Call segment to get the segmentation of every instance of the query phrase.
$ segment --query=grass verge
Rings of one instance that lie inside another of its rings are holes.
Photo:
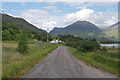
[[[40,44],[39,44],[34,46],[33,46],[30,48],[28,53],[24,55],[19,53],[14,49],[16,48],[12,48],[12,52],[11,49],[8,47],[9,48],[3,47],[3,58],[2,73],[2,78],[14,78],[19,77],[24,74],[38,63],[44,58],[51,52],[59,46],[57,45],[48,44],[50,45]]]
[[[71,51],[73,56],[79,60],[81,60],[86,63],[99,68],[103,70],[104,71],[108,71],[113,73],[117,75],[117,76],[120,76],[120,75],[118,75],[118,72],[120,72],[120,70],[118,66],[119,64],[120,66],[120,62],[118,61],[113,60],[115,59],[108,58],[106,55],[105,57],[103,53],[101,56],[100,54],[90,54],[78,51],[77,49],[70,47],[69,46],[70,51]]]

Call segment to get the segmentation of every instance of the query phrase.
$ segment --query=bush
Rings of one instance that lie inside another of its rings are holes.
[[[82,51],[87,52],[89,51],[90,52],[96,49],[99,49],[99,45],[97,43],[90,41],[83,41],[83,44],[82,42],[81,46],[84,50]]]
[[[78,49],[80,51],[86,52],[90,52],[94,50],[96,50],[100,48],[100,44],[97,43],[95,39],[91,40],[92,39],[88,40],[90,39],[83,39],[76,37],[68,35],[68,37],[66,34],[65,36],[61,36],[60,38],[63,42],[64,40],[67,47],[68,46]]]
[[[5,30],[3,31],[2,32],[2,40],[10,40],[11,35],[10,35],[9,31]]]
[[[24,32],[18,35],[18,51],[21,53],[26,53],[28,51],[27,38],[27,34]]]
[[[75,42],[77,41],[69,42],[70,41],[66,42],[66,45],[77,49],[80,51],[87,52],[91,52],[92,51],[100,48],[100,45],[98,43],[86,40],[81,40],[79,41]]]

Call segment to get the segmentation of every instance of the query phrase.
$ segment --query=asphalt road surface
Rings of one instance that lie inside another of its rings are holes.
[[[31,70],[21,77],[22,78],[118,78],[113,74],[108,72],[104,72],[99,69],[94,68],[96,67],[91,67],[87,66],[83,63],[75,59],[72,55],[68,48],[69,47],[59,46],[58,48],[51,53],[44,59],[33,68],[31,69],[33,70]]]

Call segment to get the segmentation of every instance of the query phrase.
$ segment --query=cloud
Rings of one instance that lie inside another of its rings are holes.
[[[46,6],[42,8],[49,9],[56,9],[56,6]]]
[[[64,11],[57,9],[57,7],[52,5],[51,3],[50,6],[44,6],[43,8],[52,10],[53,13],[60,13]],[[55,4],[55,3],[54,2],[54,4]]]
[[[91,6],[95,5],[95,2],[90,2],[92,3],[86,2],[66,2],[63,4],[67,4],[72,7],[79,9],[85,9]]]
[[[47,14],[49,13],[43,10],[35,9],[31,9],[29,10],[28,10],[22,13],[22,17],[29,19],[33,21],[41,20],[42,19],[47,18],[49,14]]]
[[[89,21],[95,24],[100,27],[103,26],[109,26],[117,22],[119,20],[117,19],[118,15],[117,12],[99,12],[95,13],[95,11],[91,9],[83,9],[74,13],[67,14],[64,19],[64,22],[67,24],[71,24],[72,22],[79,21],[79,20],[82,21],[84,20]]]
[[[84,9],[88,8],[92,6],[100,6],[105,7],[113,5],[117,5],[119,3],[117,2],[98,2],[94,1],[96,2],[67,2],[63,3],[66,4],[72,7],[79,9]]]
[[[65,16],[64,22],[66,23],[70,23],[74,21],[81,20],[87,20],[90,16],[93,12],[94,14],[94,10],[88,9],[83,9],[74,13],[71,13]]]
[[[83,2],[66,2],[63,4],[67,4],[71,6],[72,7],[80,6],[81,5],[85,3]]]
[[[25,6],[27,5],[23,2],[21,2],[21,5]]]
[[[47,22],[43,22],[43,25],[42,23],[43,28],[41,28],[47,31],[49,32],[49,31],[53,29],[56,24],[56,22],[54,21],[51,21]],[[49,27],[48,28],[48,26],[49,26]],[[47,29],[48,29],[49,30],[47,30]]]
[[[93,6],[93,3],[85,3],[87,4],[83,4],[80,6],[76,6],[77,9],[85,9],[91,6]]]
[[[92,15],[91,14],[91,18],[89,18],[89,20],[95,23],[97,24],[95,25],[102,26],[109,26],[116,23],[118,20],[118,12],[98,12],[96,13]]]
[[[53,20],[52,22],[52,19],[48,12],[44,10],[34,9],[29,9],[31,10],[24,11],[21,16],[29,22],[33,24],[37,27],[41,29],[47,30],[48,27],[50,31],[51,30],[52,30],[57,23],[57,22]]]
[[[77,11],[73,13],[71,13],[64,15],[59,16],[55,15],[50,15],[47,11],[38,9],[32,9],[24,11],[21,16],[29,22],[36,26],[37,27],[41,29],[47,30],[48,27],[49,31],[53,29],[55,27],[66,27],[66,26],[71,24],[75,22],[76,21],[80,21],[78,20],[82,21],[84,20],[89,21],[95,24],[99,27],[104,26],[109,26],[117,22],[118,15],[117,12],[96,12],[93,10],[88,8],[86,9],[82,9]]]

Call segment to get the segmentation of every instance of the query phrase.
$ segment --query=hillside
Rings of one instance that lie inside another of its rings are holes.
[[[113,37],[114,40],[118,40],[118,30],[120,30],[118,27],[118,24],[120,27],[120,22],[116,23],[107,28],[103,30],[106,35],[106,36],[111,37]]]
[[[2,15],[2,22],[5,23],[9,23],[20,29],[27,30],[25,31],[35,32],[39,34],[46,34],[46,31],[45,31],[41,29],[39,29],[35,26],[29,23],[25,20],[21,18],[16,18],[9,15],[3,14]]]
[[[77,37],[86,38],[98,38],[99,35],[99,38],[101,34],[103,37],[103,34],[100,28],[99,28],[95,25],[87,21],[78,21],[64,28],[54,28],[50,33],[50,34],[55,35],[66,35],[64,34],[76,35]]]

